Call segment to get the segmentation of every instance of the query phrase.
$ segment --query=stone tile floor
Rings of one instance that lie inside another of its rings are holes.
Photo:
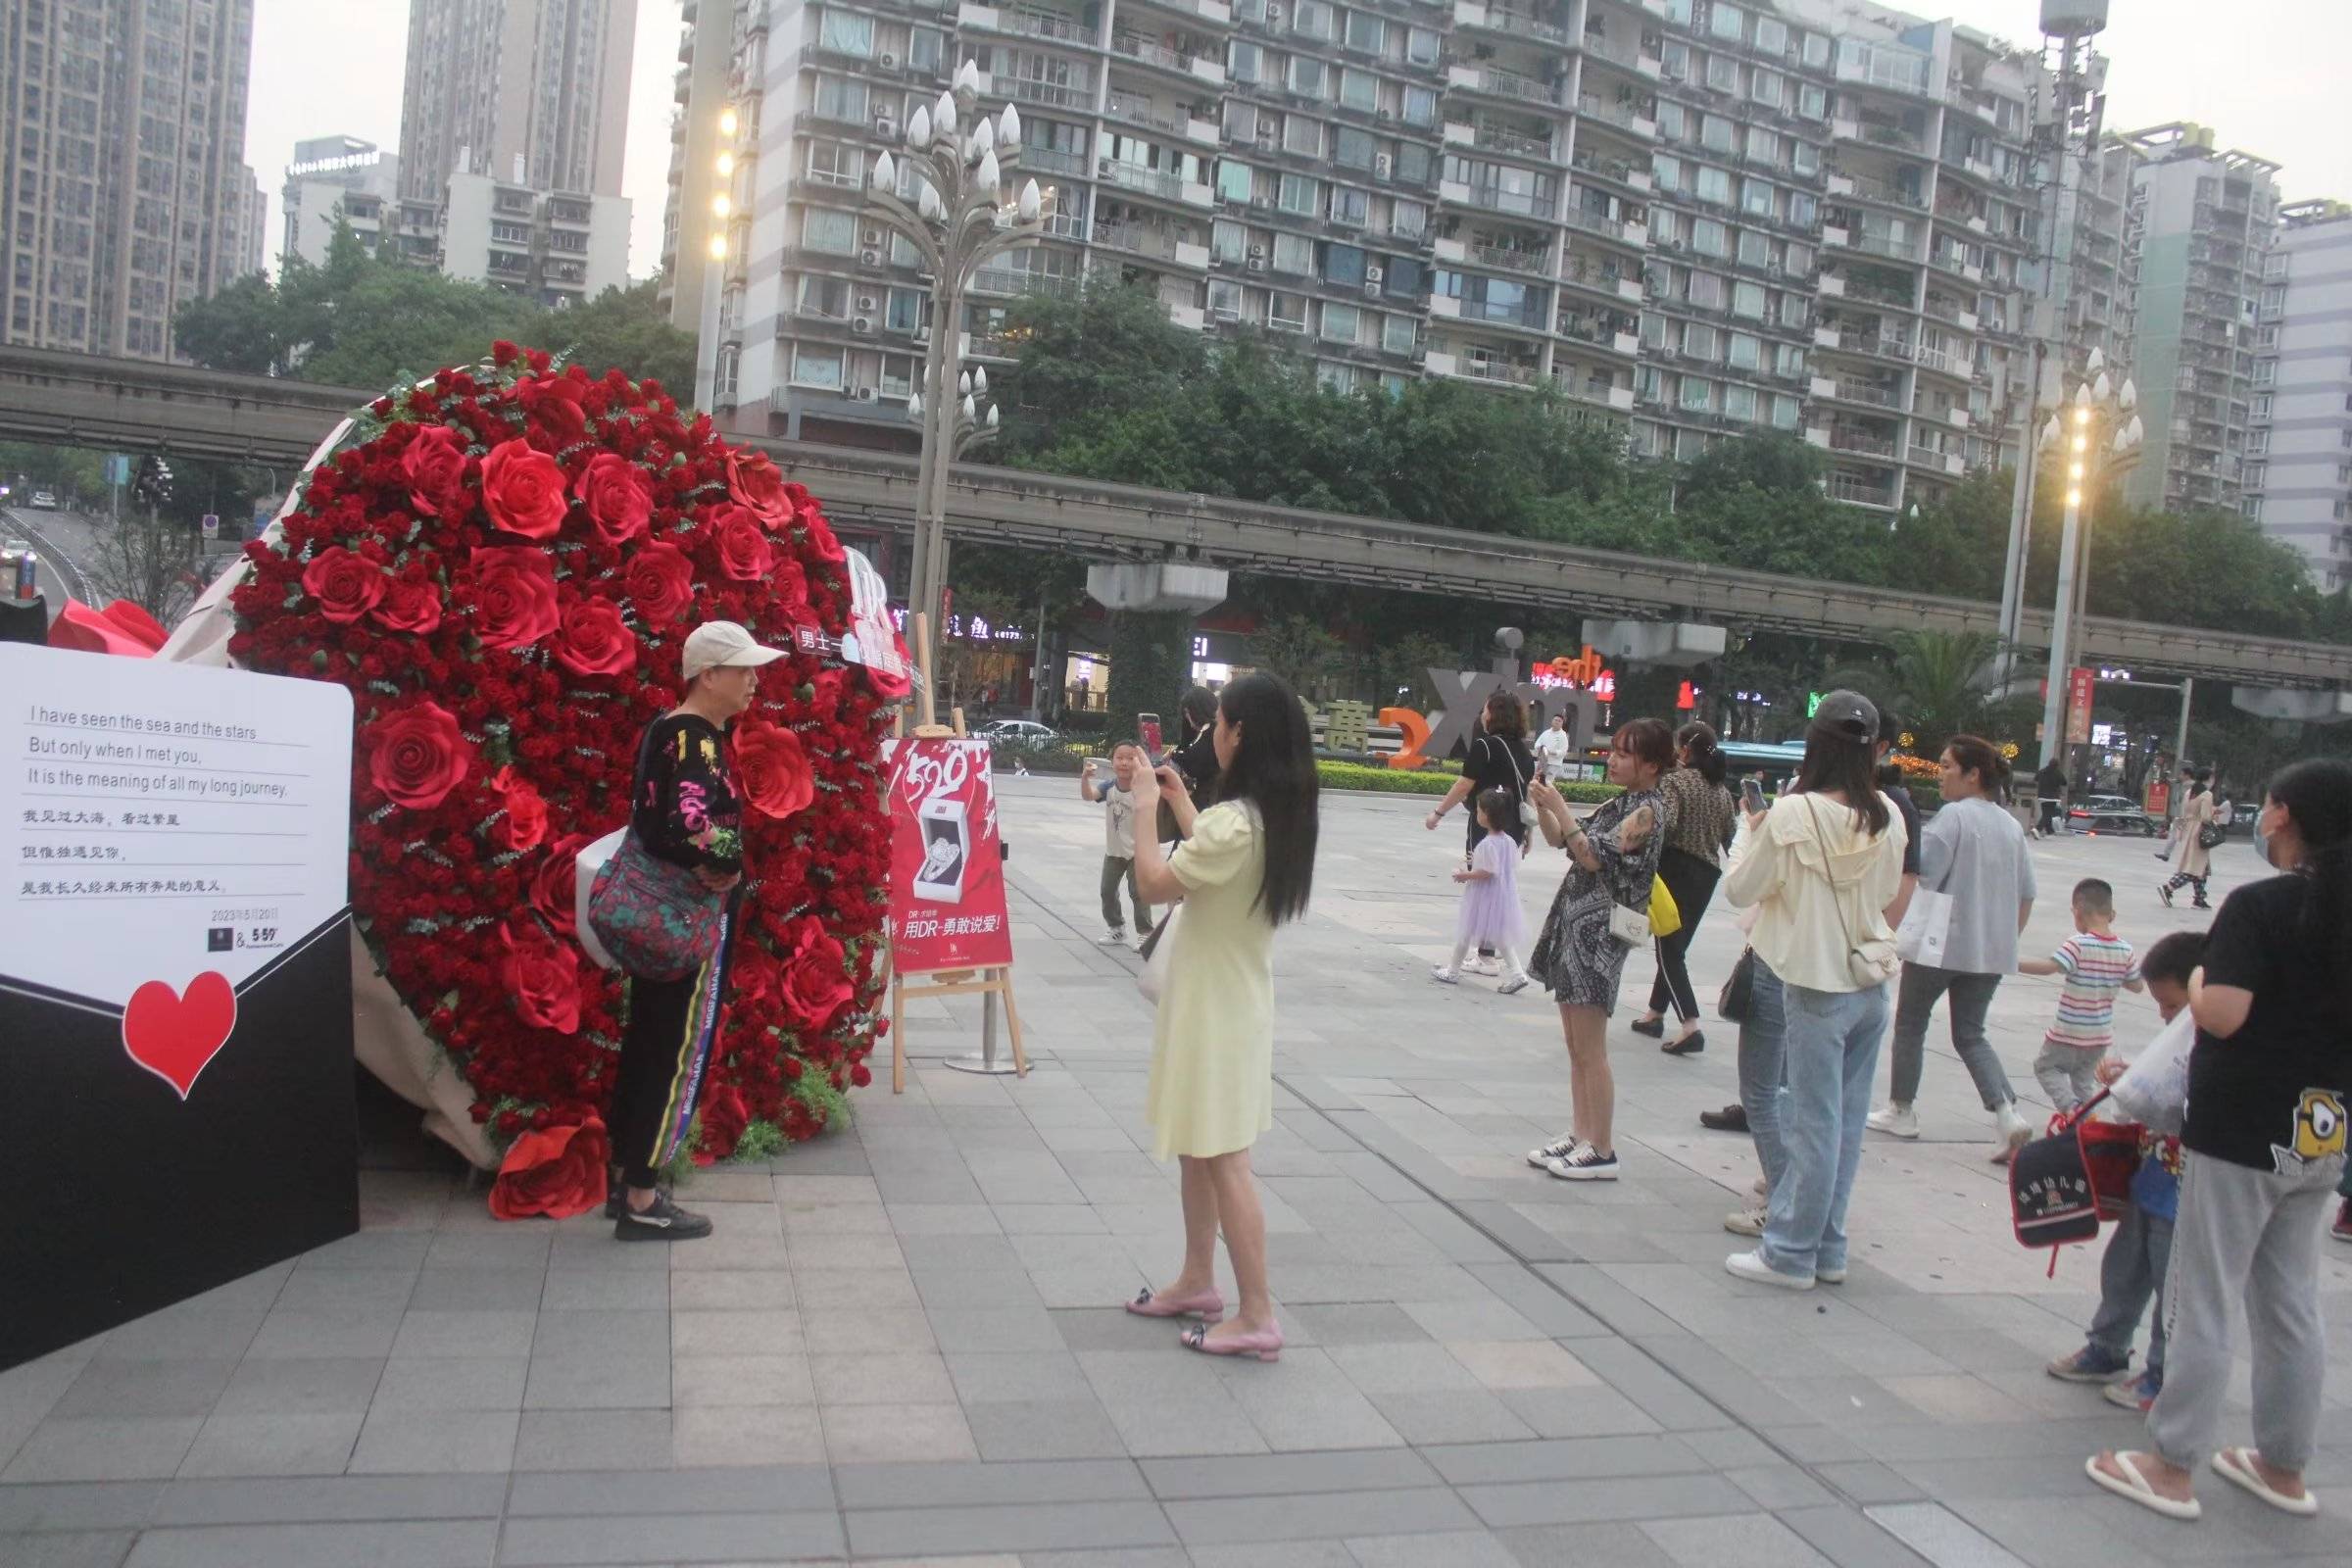
[[[1151,1016],[1130,983],[1136,957],[1096,944],[1097,820],[1057,779],[1001,785],[1016,898],[1017,990],[1036,1070],[1023,1082],[946,1070],[978,1037],[974,1006],[911,1008],[909,1092],[862,1091],[852,1127],[763,1166],[707,1171],[687,1194],[719,1232],[675,1251],[614,1245],[602,1221],[498,1225],[464,1173],[392,1115],[369,1142],[360,1234],[0,1375],[0,1565],[220,1568],[936,1561],[980,1565],[1788,1565],[2341,1562],[2352,1467],[2352,1378],[2329,1391],[2321,1521],[2291,1521],[2215,1484],[2201,1525],[2173,1526],[2089,1490],[2079,1464],[2139,1424],[2039,1367],[2076,1344],[2095,1298],[2095,1253],[2027,1254],[2010,1240],[2001,1173],[1983,1158],[1989,1127],[1954,1059],[1934,1041],[1920,1143],[1872,1140],[1855,1205],[1856,1268],[1844,1288],[1786,1297],[1724,1276],[1722,1220],[1754,1174],[1746,1140],[1700,1131],[1694,1111],[1733,1099],[1733,1029],[1718,1025],[1705,1054],[1674,1059],[1621,1027],[1615,1037],[1624,1181],[1609,1187],[1553,1183],[1520,1158],[1568,1113],[1556,1013],[1541,997],[1431,986],[1426,968],[1450,944],[1452,834],[1425,835],[1410,801],[1332,798],[1313,914],[1281,940],[1277,1128],[1257,1149],[1288,1347],[1276,1365],[1195,1358],[1117,1304],[1174,1267],[1180,1236],[1174,1177],[1141,1146]],[[2142,943],[2190,919],[2158,904],[2144,845],[2080,838],[2036,849],[2045,890],[2031,943],[2055,945],[2073,879],[2107,874],[2122,889],[2122,931]],[[1993,1033],[2021,1088],[2055,991],[2023,978],[2002,986]],[[1693,968],[1710,992],[1738,949],[1720,913],[1701,926]],[[2352,1315],[2352,1249],[2327,1259],[2328,1313],[2340,1346]],[[1539,918],[1560,866],[1540,851],[1523,891]],[[2248,850],[2221,851],[2217,892],[2255,871]],[[2153,1008],[2127,998],[2120,1027],[2151,1028]],[[1635,957],[1622,1020],[1651,972]]]

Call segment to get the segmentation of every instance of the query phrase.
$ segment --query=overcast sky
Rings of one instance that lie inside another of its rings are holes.
[[[2214,125],[2219,146],[2238,148],[2283,165],[2280,180],[2289,199],[2330,195],[2352,201],[2352,115],[2346,114],[2344,72],[2352,57],[2352,0],[2111,0],[2112,24],[2097,42],[2111,60],[2109,127],[2121,130],[2184,119]],[[273,264],[279,245],[279,193],[295,140],[344,132],[398,150],[407,0],[256,0],[255,43],[246,154],[270,199],[273,219],[267,248]],[[679,16],[678,0],[640,0],[623,193],[633,200],[630,272],[650,276],[658,263]],[[2040,0],[1948,0],[1946,6],[1905,5],[1910,14],[1940,15],[2023,43],[2036,35]]]

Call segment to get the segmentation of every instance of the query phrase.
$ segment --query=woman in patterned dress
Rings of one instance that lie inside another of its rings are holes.
[[[1606,1054],[1606,1023],[1616,1004],[1620,976],[1630,949],[1610,934],[1609,913],[1612,904],[1646,911],[1663,843],[1665,803],[1657,782],[1674,761],[1673,735],[1663,722],[1645,717],[1618,728],[1607,760],[1607,778],[1624,790],[1579,826],[1556,789],[1542,779],[1529,787],[1547,842],[1565,849],[1572,862],[1539,939],[1528,970],[1558,1000],[1570,1064],[1573,1130],[1528,1155],[1530,1163],[1567,1180],[1615,1180],[1620,1169],[1613,1141],[1614,1085]]]

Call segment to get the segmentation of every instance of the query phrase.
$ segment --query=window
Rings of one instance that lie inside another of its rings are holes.
[[[1240,318],[1244,305],[1244,296],[1241,284],[1233,280],[1212,278],[1209,283],[1207,298],[1208,315],[1213,318],[1223,320],[1236,320]]]
[[[1724,278],[1710,272],[1693,270],[1689,274],[1686,297],[1691,306],[1701,309],[1719,309],[1725,297]]]
[[[1696,323],[1689,323],[1684,326],[1682,349],[1685,354],[1693,359],[1711,363],[1717,359],[1717,332],[1712,326]]]
[[[1735,142],[1735,124],[1727,118],[1709,115],[1702,117],[1700,132],[1700,145],[1708,150],[1728,154],[1733,151]]]
[[[1686,375],[1680,381],[1679,405],[1683,410],[1690,412],[1707,412],[1713,407],[1714,384],[1702,378]]]
[[[1277,233],[1274,237],[1271,265],[1274,271],[1299,275],[1310,274],[1313,270],[1313,242],[1307,236],[1292,233]]]
[[[1246,226],[1238,222],[1218,219],[1212,225],[1211,253],[1214,259],[1228,263],[1238,263],[1245,258],[1248,243]]]
[[[1292,9],[1292,31],[1297,34],[1320,41],[1329,41],[1334,37],[1335,17],[1334,8],[1323,0],[1297,0]]]
[[[860,123],[865,121],[868,101],[865,84],[859,81],[818,74],[816,80],[814,110],[821,118]]]
[[[824,390],[840,390],[844,384],[845,352],[839,348],[827,349],[803,344],[796,347],[792,377],[794,384]]]
[[[1719,205],[1730,205],[1733,191],[1731,176],[1726,171],[1706,166],[1698,166],[1695,170],[1693,193],[1697,200]]]
[[[1759,52],[1784,56],[1788,51],[1788,32],[1786,23],[1776,18],[1759,16],[1756,21],[1753,42]]]
[[[1250,41],[1236,39],[1230,41],[1227,66],[1229,79],[1243,83],[1255,83],[1263,79],[1263,51],[1259,45]]]
[[[1330,95],[1330,68],[1326,62],[1307,55],[1292,55],[1289,61],[1286,81],[1292,93],[1321,99]]]
[[[1707,57],[1705,74],[1706,84],[1711,90],[1735,96],[1739,89],[1739,70],[1737,61],[1732,56],[1719,54]]]
[[[1743,37],[1745,15],[1736,7],[1717,1],[1710,12],[1709,32],[1716,38],[1737,42]]]
[[[832,255],[850,255],[856,250],[857,228],[854,214],[829,209],[811,208],[806,211],[803,220],[803,244],[807,249]]]
[[[1415,27],[1408,29],[1405,57],[1409,63],[1424,66],[1434,65],[1440,60],[1442,49],[1441,35],[1433,29]]]
[[[801,279],[798,312],[801,316],[838,320],[849,318],[852,295],[850,283],[845,279],[805,274]]]
[[[1690,245],[1695,252],[1711,257],[1721,258],[1730,255],[1729,230],[1726,225],[1715,220],[1701,218],[1691,220]]]
[[[1741,180],[1740,211],[1751,216],[1770,218],[1775,215],[1777,206],[1775,189],[1769,182],[1751,178]]]
[[[907,64],[911,71],[918,74],[935,73],[938,69],[944,53],[944,34],[937,29],[917,26],[910,30],[908,43]]]
[[[1246,204],[1250,198],[1252,189],[1252,172],[1250,166],[1229,158],[1219,160],[1217,175],[1217,193],[1220,199]]]
[[[827,6],[822,10],[818,46],[824,50],[869,59],[873,51],[875,20],[871,15],[863,15],[834,6]]]
[[[1763,319],[1767,315],[1766,291],[1760,284],[1744,281],[1735,281],[1732,290],[1732,310],[1735,315],[1750,318]]]
[[[1280,176],[1277,200],[1277,205],[1282,211],[1298,216],[1312,217],[1317,214],[1320,204],[1320,182],[1307,176],[1285,172]]]
[[[1333,141],[1333,160],[1341,166],[1361,171],[1371,169],[1375,153],[1375,140],[1368,132],[1354,127],[1342,125],[1335,127]]]
[[[1667,141],[1679,142],[1687,139],[1689,134],[1685,109],[1681,104],[1669,100],[1660,102],[1657,106],[1657,123],[1660,136]]]
[[[1657,190],[1668,193],[1679,192],[1682,187],[1682,160],[1663,154],[1652,154],[1652,179]]]
[[[1424,188],[1431,181],[1435,169],[1435,153],[1425,145],[1413,142],[1399,142],[1397,146],[1394,168],[1395,177],[1398,183]]]
[[[1761,340],[1749,334],[1735,332],[1727,336],[1726,361],[1732,368],[1753,371],[1761,368]]]
[[[1801,347],[1786,344],[1777,344],[1774,349],[1774,374],[1792,379],[1805,373],[1805,352]]]
[[[915,362],[910,356],[887,355],[881,359],[878,385],[880,396],[894,398],[906,398],[912,391],[911,377]]]
[[[1752,388],[1742,385],[1727,383],[1723,390],[1723,413],[1729,417],[1745,422],[1751,422],[1755,419],[1756,394]]]
[[[1780,314],[1782,324],[1789,328],[1802,329],[1808,324],[1808,311],[1805,299],[1801,294],[1790,292],[1780,296]]]
[[[1353,344],[1359,341],[1362,312],[1354,306],[1327,302],[1322,308],[1321,336],[1326,341]]]
[[[1821,156],[1819,147],[1811,142],[1795,138],[1790,144],[1789,167],[1799,174],[1810,175],[1818,172],[1821,166]]]
[[[864,157],[860,150],[842,144],[812,139],[808,149],[808,173],[812,183],[854,190],[864,184]]]
[[[1746,135],[1746,156],[1750,161],[1770,165],[1777,165],[1780,161],[1780,139],[1776,133],[1760,126],[1749,126]]]
[[[1368,73],[1351,69],[1342,70],[1340,83],[1340,102],[1344,107],[1370,114],[1377,108],[1378,90],[1378,79]]]
[[[1432,88],[1407,84],[1404,89],[1402,100],[1402,117],[1408,124],[1425,126],[1434,122],[1437,105],[1437,94]]]
[[[1826,90],[1818,85],[1803,83],[1798,87],[1797,112],[1802,117],[1818,121],[1827,119],[1828,113],[1828,102]]]
[[[2265,429],[2251,432],[2247,446],[2248,452],[2258,454],[2267,453],[2270,442],[2270,431]]]
[[[2263,360],[2255,364],[2253,381],[2256,386],[2269,386],[2275,383],[2277,368],[2277,361]],[[2352,409],[2352,398],[2347,398],[2347,407]]]
[[[2271,416],[2274,405],[2274,395],[2269,393],[2257,394],[2253,399],[2253,416],[2259,418]]]
[[[1330,220],[1335,222],[1360,227],[1368,221],[1370,200],[1369,191],[1335,184],[1332,189],[1329,213]]]
[[[1405,238],[1418,239],[1426,233],[1428,228],[1429,210],[1425,203],[1398,199],[1392,202],[1389,228],[1393,234]],[[1396,275],[1394,270],[1391,275],[1393,281]]]
[[[1277,329],[1305,332],[1307,323],[1307,302],[1304,296],[1278,292],[1270,295],[1268,324]]]
[[[1393,314],[1385,317],[1382,322],[1382,347],[1385,352],[1398,355],[1411,354],[1416,343],[1416,325],[1414,318],[1408,315]]]
[[[1307,157],[1319,157],[1323,152],[1324,128],[1322,122],[1307,116],[1294,114],[1285,117],[1283,128],[1283,145],[1286,151]]]
[[[1256,105],[1236,97],[1228,97],[1223,104],[1222,124],[1229,141],[1246,142],[1255,141],[1260,122],[1260,111]],[[1268,117],[1269,126],[1276,117]]]
[[[1378,14],[1355,9],[1347,14],[1345,29],[1345,45],[1349,49],[1377,56],[1384,50],[1386,39],[1386,23]]]
[[[1811,194],[1803,192],[1789,192],[1787,220],[1792,226],[1809,229],[1815,226],[1818,220],[1818,202]]]
[[[1737,258],[1741,265],[1754,268],[1764,268],[1770,261],[1772,246],[1770,241],[1760,232],[1753,230],[1740,230],[1737,237]]]
[[[887,296],[886,324],[889,331],[910,333],[917,329],[921,319],[923,297],[917,290],[903,288],[892,288]]]
[[[1797,426],[1799,416],[1799,404],[1795,398],[1784,395],[1774,395],[1772,412],[1772,422],[1775,427],[1785,430],[1794,430]]]
[[[1327,282],[1344,287],[1360,287],[1367,279],[1367,253],[1357,246],[1331,242],[1325,246],[1323,276]]]

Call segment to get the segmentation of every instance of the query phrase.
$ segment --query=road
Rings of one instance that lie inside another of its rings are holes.
[[[54,622],[69,596],[92,604],[98,598],[89,577],[89,565],[97,556],[106,522],[80,514],[9,508],[0,510],[7,522],[0,536],[24,539],[32,545],[38,562],[36,584],[47,599],[49,619]]]

